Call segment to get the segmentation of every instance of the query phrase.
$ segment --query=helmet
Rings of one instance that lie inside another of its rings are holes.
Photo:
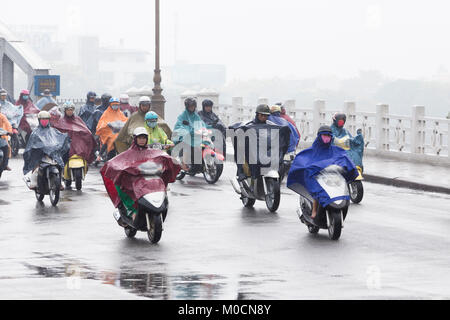
[[[262,105],[258,105],[256,111],[257,114],[270,115],[270,110],[269,106],[265,104],[260,104]]]
[[[118,105],[120,103],[119,99],[112,97],[111,99],[110,97],[109,104],[117,103]]]
[[[281,114],[281,106],[277,105],[273,105],[270,110],[271,113],[275,113],[280,112]]]
[[[146,129],[143,127],[137,127],[133,132],[133,136],[136,137],[142,135],[146,135],[148,138],[148,133]]]
[[[150,105],[151,101],[150,97],[146,96],[141,96],[139,100],[139,104],[144,103],[149,103]]]
[[[188,98],[186,99],[185,99],[184,103],[186,108],[188,108],[190,106],[195,105],[193,106],[197,107],[197,101],[193,98]]]
[[[63,110],[71,109],[75,109],[75,106],[73,102],[71,101],[66,101],[63,105],[63,107],[62,105]]]
[[[28,95],[31,93],[27,90],[25,89],[20,92],[21,96],[23,94],[24,95]]]
[[[279,102],[274,105],[276,105],[282,107],[284,107],[283,104],[284,103]]]
[[[121,94],[119,98],[120,99],[120,103],[127,103],[129,102],[129,98],[128,94]]]
[[[38,119],[50,119],[51,117],[50,113],[46,111],[40,111],[38,115]]]
[[[158,117],[158,116],[155,112],[151,111],[149,112],[147,112],[145,116],[145,121],[149,121],[153,120],[157,121]]]
[[[1,89],[0,91],[0,95],[7,95],[7,91],[5,89]]]
[[[343,113],[337,112],[339,113],[335,113],[332,119],[334,124],[339,127],[343,127],[345,125],[346,121],[346,115]]]
[[[90,92],[87,93],[87,98],[88,100],[93,97],[95,98],[97,96],[95,92],[90,91]]]
[[[318,135],[323,134],[328,134],[332,135],[332,131],[331,127],[327,125],[324,125],[320,127],[318,131]]]
[[[40,95],[44,96],[47,95],[51,95],[51,91],[49,89],[45,89],[43,93]]]
[[[202,106],[203,108],[207,106],[210,107],[212,107],[214,105],[213,101],[212,101],[208,99],[204,100],[203,99]]]
[[[113,97],[110,94],[106,93],[105,93],[101,96],[102,102],[102,104],[106,106],[107,104],[108,106],[110,99]]]

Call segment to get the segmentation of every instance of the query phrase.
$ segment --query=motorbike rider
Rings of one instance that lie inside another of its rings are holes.
[[[177,145],[181,143],[185,144],[186,150],[191,150],[191,152],[183,152],[182,166],[185,171],[189,170],[188,164],[198,165],[202,164],[197,164],[193,161],[195,153],[201,153],[201,147],[202,139],[197,137],[198,136],[194,133],[199,130],[206,129],[206,125],[201,118],[196,112],[197,102],[194,98],[189,97],[185,99],[184,103],[185,105],[185,111],[177,117],[177,121],[174,127],[172,141]]]
[[[333,122],[331,126],[332,131],[334,137],[333,144],[342,148],[347,151],[348,155],[355,165],[360,167],[363,171],[363,162],[362,162],[364,151],[364,138],[362,134],[362,130],[358,128],[356,137],[352,136],[349,131],[344,128],[346,121],[346,114],[338,112],[333,117]]]
[[[299,131],[295,122],[287,113],[287,111],[284,105],[280,102],[275,104],[279,106],[280,106],[281,110],[280,115],[280,117],[286,120],[293,125],[299,137],[299,140],[301,136]]]
[[[222,135],[223,139],[223,150],[222,154],[226,156],[226,127],[225,125],[216,114],[212,111],[214,103],[211,100],[207,99],[202,101],[202,111],[199,111],[198,113],[208,129],[214,129],[219,130]]]
[[[0,112],[5,115],[13,128],[18,128],[21,119],[23,115],[23,105],[17,106],[14,105],[8,101],[7,100],[7,91],[3,89],[1,90],[0,91]]]
[[[95,100],[97,96],[95,92],[91,91],[87,93],[87,97],[86,104],[81,107],[78,115],[83,121],[92,133],[95,134],[95,129],[97,129],[93,126],[94,122],[94,115],[96,108],[95,104]]]
[[[37,169],[41,160],[44,155],[47,155],[57,162],[61,169],[64,167],[64,163],[67,161],[70,148],[70,139],[68,135],[50,126],[50,120],[51,116],[49,112],[45,111],[40,111],[38,115],[39,126],[32,132],[29,139],[23,155],[24,161],[23,174],[26,175],[31,171],[33,171],[31,177],[25,178],[31,180],[30,189],[37,187],[37,179],[38,171]],[[60,190],[64,190],[63,184]]]
[[[1,113],[0,114],[0,128],[6,130],[7,134],[9,134],[4,136],[0,136],[0,161],[1,159],[0,166],[1,170],[0,171],[0,178],[3,171],[3,170],[10,171],[12,170],[8,167],[8,163],[10,155],[10,148],[8,142],[8,136],[13,134],[12,133],[12,127],[6,116]]]
[[[278,125],[287,126],[290,128],[291,133],[290,138],[290,142],[288,152],[295,152],[299,142],[300,138],[297,133],[295,126],[294,126],[288,121],[281,117],[281,107],[277,105],[275,105],[271,107],[271,114],[268,119],[272,122],[273,122]]]
[[[148,144],[150,145],[154,143],[159,143],[166,146],[165,147],[166,150],[174,146],[173,142],[167,138],[167,136],[163,130],[159,127],[157,122],[158,120],[158,115],[154,111],[149,111],[145,116],[145,128],[148,134]]]
[[[133,141],[133,134],[134,130],[138,127],[145,127],[145,116],[151,109],[151,101],[150,97],[146,96],[142,96],[139,100],[139,106],[137,112],[133,113],[128,119],[125,125],[120,132],[115,142],[115,146],[118,153],[121,153],[127,150],[131,145]],[[170,140],[172,132],[166,122],[159,117],[158,120],[158,125],[166,134]]]
[[[50,105],[50,108],[57,105],[56,101],[53,98],[50,90],[49,89],[45,89],[43,93],[41,93],[41,97],[36,103],[36,107],[40,110],[41,110],[48,105]]]
[[[99,120],[96,129],[96,135],[98,135],[102,144],[102,150],[103,152],[105,147],[106,149],[107,147],[108,159],[112,157],[112,152],[115,150],[114,143],[120,131],[115,132],[115,129],[110,124],[117,121],[126,122],[127,120],[126,116],[120,111],[119,103],[120,105],[119,99],[115,98],[111,98],[110,101],[109,106],[103,114]]]
[[[20,92],[20,94],[19,98],[16,102],[16,106],[22,106],[23,108],[23,116],[19,124],[19,128],[25,132],[26,132],[26,136],[25,141],[28,141],[28,139],[32,131],[32,130],[26,119],[26,115],[31,114],[38,114],[40,111],[33,103],[32,99],[30,97],[30,93],[29,91],[25,89]]]
[[[133,113],[137,111],[138,108],[129,104],[129,98],[128,94],[124,93],[119,96],[120,104],[120,110],[129,118]]]

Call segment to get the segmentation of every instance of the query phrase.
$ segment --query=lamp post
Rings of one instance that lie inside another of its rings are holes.
[[[153,82],[154,81],[153,95],[151,100],[152,106],[152,110],[156,112],[158,115],[164,119],[165,114],[164,113],[164,108],[166,100],[161,93],[163,90],[160,85],[161,81],[160,58],[159,56],[160,52],[160,34],[159,30],[160,24],[160,19],[159,0],[155,0],[155,66]]]

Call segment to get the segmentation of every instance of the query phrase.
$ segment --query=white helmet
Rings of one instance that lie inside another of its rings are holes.
[[[51,117],[50,113],[46,111],[40,111],[38,115],[38,119],[50,119]]]
[[[150,97],[146,96],[141,96],[139,100],[139,104],[144,103],[142,102],[146,102],[151,103],[151,101]]]
[[[142,135],[146,135],[148,138],[148,133],[146,129],[143,127],[137,127],[133,132],[133,136],[136,137]]]
[[[125,93],[126,94],[122,94],[119,96],[120,102],[121,103],[128,103],[129,101],[129,95]]]

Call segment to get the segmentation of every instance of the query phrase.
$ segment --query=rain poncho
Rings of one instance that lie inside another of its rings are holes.
[[[69,135],[71,142],[70,146],[69,157],[76,155],[80,156],[84,159],[89,163],[93,162],[95,158],[93,151],[96,146],[96,142],[90,131],[80,117],[74,115],[71,117],[65,116],[61,118],[57,122],[53,124],[53,127],[64,133],[66,133]]]
[[[235,136],[232,140],[234,149],[234,154],[235,162],[240,166],[238,153],[245,151],[244,160],[249,166],[252,178],[256,178],[260,176],[260,171],[261,167],[274,167],[279,169],[280,163],[287,151],[289,146],[289,139],[290,131],[287,126],[279,126],[269,121],[262,123],[256,119],[246,124],[238,123],[228,128],[235,130],[237,134],[241,130],[249,135],[249,138],[246,138],[245,146],[245,150],[238,150],[242,144],[242,142],[238,142],[239,138]],[[265,159],[260,159],[261,155],[270,159],[273,151],[278,153],[278,163],[266,163]],[[271,143],[273,134],[278,135],[273,138],[278,140],[278,148],[276,151],[274,146]],[[261,147],[265,147],[267,149],[259,151]],[[253,150],[257,154],[250,154]],[[251,145],[256,147],[256,149],[252,149]]]
[[[12,127],[8,120],[6,116],[0,113],[0,128],[10,133],[12,133]],[[0,136],[0,148],[4,148],[4,147],[8,146],[8,136],[4,135],[6,136]]]
[[[203,111],[198,112],[198,114],[205,124],[208,129],[216,129],[220,131],[225,137],[226,133],[226,127],[224,124],[214,112],[207,112]]]
[[[88,100],[85,105],[81,107],[78,115],[83,121],[91,132],[95,134],[96,128],[96,122],[94,116],[94,115],[96,108],[95,103]]]
[[[139,107],[138,111],[131,115],[128,119],[125,125],[120,132],[115,142],[116,150],[119,154],[125,151],[132,145],[133,139],[133,132],[136,128],[141,127],[145,127],[145,114]],[[169,139],[171,135],[171,131],[166,122],[159,117],[158,118],[158,125],[166,134]]]
[[[323,143],[319,135],[313,144],[311,148],[306,149],[298,154],[293,162],[288,176],[287,187],[297,192],[303,187],[308,191],[313,198],[318,200],[323,208],[338,199],[332,200],[315,178],[324,168],[333,165],[341,166],[345,172],[344,177],[348,183],[352,181],[358,176],[358,172],[355,166],[343,149],[332,145]],[[348,196],[345,200],[349,200]]]
[[[24,113],[22,105],[16,106],[9,102],[10,101],[4,100],[6,101],[0,101],[0,112],[6,116],[11,125],[17,128],[19,127],[19,124],[22,118]]]
[[[40,124],[31,134],[23,155],[24,161],[23,174],[25,175],[32,170],[34,170],[39,164],[44,155],[47,155],[55,161],[56,161],[62,169],[64,166],[64,160],[67,156],[70,149],[70,139],[68,135],[50,126],[44,128]]]
[[[114,147],[114,143],[119,133],[114,133],[112,129],[107,124],[118,121],[126,122],[127,120],[126,116],[119,110],[121,109],[114,110],[110,107],[109,107],[103,114],[99,121],[96,129],[96,133],[100,138],[102,144],[107,146],[107,152],[109,153]]]
[[[180,115],[179,115],[173,131],[172,141],[176,144],[183,142],[187,143],[193,147],[197,147],[201,145],[202,141],[202,136],[195,134],[196,131],[205,128],[206,130],[206,125],[200,117],[196,112],[192,112],[192,113],[186,110]],[[186,121],[186,124],[182,123]]]
[[[42,96],[36,103],[36,107],[40,110],[41,110],[48,105],[48,107],[43,110],[45,110],[47,111],[58,104],[56,102],[51,96]]]
[[[364,139],[362,135],[363,134],[359,134],[355,137],[351,137],[353,136],[344,128],[340,128],[334,124],[331,127],[333,134],[334,138],[333,143],[337,146],[342,148],[347,151],[348,155],[355,165],[363,168],[363,160],[362,162],[364,151]]]
[[[296,130],[295,126],[294,126],[288,121],[282,118],[281,119],[280,113],[276,112],[278,113],[274,113],[269,116],[268,120],[280,126],[288,126],[291,132],[290,135],[290,141],[289,145],[288,152],[295,152],[300,138]]]
[[[301,136],[299,131],[296,125],[294,120],[289,116],[287,115],[285,109],[283,113],[283,110],[280,115],[280,117],[286,120],[293,125],[299,137],[299,140]]]
[[[179,165],[174,163],[172,158],[162,151],[153,149],[146,148],[142,149],[133,142],[131,148],[107,162],[100,171],[107,191],[115,207],[119,206],[120,198],[116,186],[120,187],[120,191],[124,192],[135,202],[145,195],[154,192],[165,190],[168,184],[175,182],[177,175],[181,169]],[[162,165],[162,170],[161,179],[145,179],[140,170],[139,165],[146,162],[151,162]]]
[[[23,106],[23,115],[24,115],[21,120],[19,126],[19,128],[26,132],[27,134],[31,134],[32,130],[25,117],[28,114],[38,114],[40,111],[33,103],[31,99],[25,100],[22,99],[23,94],[21,94],[19,99],[17,100],[16,105],[19,106]]]
[[[154,128],[150,128],[146,122],[144,126],[148,133],[148,144],[158,143],[163,144],[172,144],[172,141],[168,139],[167,135],[165,133],[162,129],[157,126]]]
[[[132,106],[128,103],[120,103],[120,110],[128,117],[129,117],[133,114],[138,110],[138,107]]]

